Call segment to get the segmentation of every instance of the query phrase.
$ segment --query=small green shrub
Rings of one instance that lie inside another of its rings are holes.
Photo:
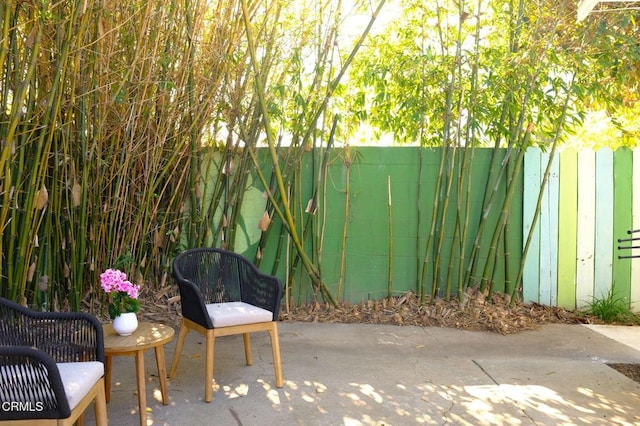
[[[629,309],[626,299],[616,296],[614,289],[612,286],[605,298],[599,299],[594,297],[592,302],[589,304],[590,308],[588,313],[602,320],[607,323],[627,323],[640,324],[640,318]]]

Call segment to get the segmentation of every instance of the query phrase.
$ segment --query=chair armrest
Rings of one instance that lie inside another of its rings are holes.
[[[213,329],[213,324],[207,312],[204,300],[200,290],[196,284],[189,280],[174,273],[174,277],[179,287],[182,316],[208,329]]]
[[[32,347],[24,346],[0,346],[0,401],[4,402],[0,413],[0,420],[11,420],[57,418],[66,418],[70,416],[71,412],[59,371],[53,358],[43,351]]]
[[[100,361],[104,363],[104,343],[102,326],[99,320],[90,314],[70,312],[41,312],[33,311],[6,299],[0,298],[0,345],[32,346],[44,351],[56,362]]]
[[[283,289],[282,283],[277,277],[268,275],[261,272],[251,262],[246,262],[246,265],[243,265],[246,271],[246,276],[241,284],[242,301],[267,310],[273,312],[273,321],[277,321],[279,317],[279,312]]]

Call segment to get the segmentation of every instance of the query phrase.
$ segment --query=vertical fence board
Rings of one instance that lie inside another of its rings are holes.
[[[540,279],[539,288],[539,303],[552,306],[556,304],[557,298],[557,276],[558,212],[558,162],[555,158],[552,163],[542,200],[540,216],[540,270],[539,275]],[[540,167],[540,173],[541,179],[539,187],[541,187],[543,177],[550,160],[550,153],[543,153],[541,156]]]
[[[632,154],[632,225],[631,229],[640,229],[640,148],[636,148]],[[631,275],[630,292],[631,308],[636,311],[640,310],[640,258],[631,262]]]
[[[615,289],[616,296],[624,298],[625,301],[630,301],[631,287],[631,259],[618,259],[617,247],[618,245],[617,238],[629,238],[626,233],[632,226],[632,152],[626,149],[619,149],[614,152],[614,169],[613,173],[614,181],[614,201],[613,238],[610,249],[613,255],[613,278],[612,285]]]
[[[614,241],[613,228],[613,153],[609,148],[599,150],[596,154],[595,197],[595,240],[594,263],[594,282],[593,297],[598,298],[605,298],[611,288],[612,282],[612,242]]]
[[[524,186],[523,209],[523,248],[527,241],[531,228],[536,208],[537,201],[540,188],[540,175],[541,153],[539,149],[535,148],[531,148],[526,151],[524,162]],[[540,270],[539,266],[540,258],[540,226],[536,226],[533,231],[532,239],[528,251],[524,266],[522,279],[523,285],[523,299],[525,303],[534,302],[539,302],[539,288],[540,278],[539,274]]]
[[[583,308],[588,307],[593,298],[594,266],[595,200],[595,152],[583,150],[578,153],[578,221],[576,242],[577,246],[576,283],[576,308]]]
[[[570,309],[576,308],[576,253],[577,247],[576,243],[577,233],[578,184],[577,180],[578,170],[578,153],[574,150],[561,151],[559,158],[559,222],[562,226],[558,236],[558,295],[557,300],[558,306]]]

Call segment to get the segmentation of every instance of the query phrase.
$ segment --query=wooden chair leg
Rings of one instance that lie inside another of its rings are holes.
[[[96,423],[96,426],[107,426],[108,422],[107,417],[106,400],[105,389],[103,381],[105,379],[101,379],[99,383],[99,387],[97,393],[94,403],[94,411]]]
[[[110,402],[111,385],[112,369],[112,356],[105,356],[105,372],[104,381],[106,400],[107,403]]]
[[[251,364],[252,366],[252,359],[251,348],[250,337],[249,333],[243,333],[243,337],[245,353],[246,365],[250,366]]]
[[[273,321],[272,327],[268,331],[271,340],[272,352],[273,356],[274,370],[276,382],[276,387],[281,388],[283,387],[283,378],[280,353],[278,332],[277,327],[277,323]]]
[[[214,330],[207,330],[206,337],[206,354],[205,377],[205,402],[210,403],[213,397],[213,388],[212,390],[213,382],[214,360],[214,345],[215,339]]]
[[[169,378],[174,378],[176,374],[179,362],[183,348],[186,336],[190,331],[188,327],[182,322],[177,339],[176,345],[173,356],[171,368],[169,374]]]

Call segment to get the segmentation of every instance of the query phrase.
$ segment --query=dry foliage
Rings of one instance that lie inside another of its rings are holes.
[[[495,293],[490,302],[475,289],[469,289],[462,301],[437,299],[431,303],[421,304],[417,295],[413,293],[406,293],[400,296],[355,304],[340,303],[338,309],[324,303],[313,303],[293,307],[281,306],[281,320],[295,322],[352,323],[448,327],[469,330],[486,331],[508,334],[536,328],[543,324],[552,323],[599,323],[597,318],[560,308],[534,304],[526,304],[518,303],[511,307],[507,297]],[[179,294],[175,285],[169,285],[155,293],[143,290],[141,294],[141,317],[146,320],[162,323],[177,327],[180,321]]]
[[[640,383],[640,364],[622,363],[609,363],[608,366],[614,369],[620,373],[637,382]]]
[[[507,334],[535,328],[544,323],[573,323],[588,322],[588,318],[563,309],[534,304],[517,304],[511,306],[506,298],[495,294],[491,302],[485,301],[483,297],[478,297],[477,292],[471,291],[462,301],[437,299],[431,303],[421,304],[417,295],[410,293],[388,299],[364,302],[356,305],[342,304],[338,309],[319,303],[290,308],[289,312],[282,312],[281,320],[290,321],[322,322],[329,323],[364,323],[402,325],[447,327],[470,330],[487,331]]]

